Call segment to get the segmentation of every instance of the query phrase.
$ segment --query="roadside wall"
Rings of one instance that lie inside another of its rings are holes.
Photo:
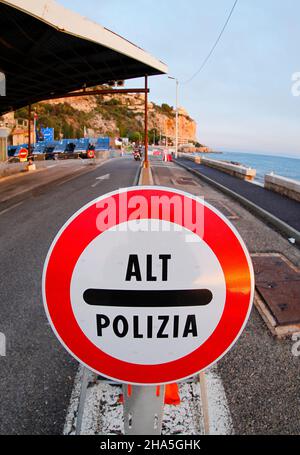
[[[244,166],[207,158],[195,155],[189,154],[185,154],[179,153],[179,157],[182,157],[194,161],[195,163],[200,164],[211,167],[231,175],[240,179],[250,181],[254,180],[256,174],[256,170],[251,168],[247,168]]]
[[[5,162],[0,162],[0,179],[6,177],[11,176],[17,174],[21,172],[26,172],[27,170],[28,162],[19,163],[21,162],[14,163],[10,162],[11,163]],[[45,168],[52,165],[52,163],[57,163],[67,161],[65,160],[59,160],[55,161],[49,160],[45,161],[45,155],[41,154],[42,155],[36,155],[34,162],[36,166],[36,169],[40,169]],[[100,151],[95,153],[95,162],[101,162],[101,161],[120,156],[120,151],[110,150],[112,151]],[[89,163],[89,161],[93,164],[93,160],[84,159],[83,162]]]
[[[290,179],[280,176],[273,174],[266,174],[265,177],[264,186],[268,189],[281,194],[297,201],[300,202],[300,182],[295,180]]]

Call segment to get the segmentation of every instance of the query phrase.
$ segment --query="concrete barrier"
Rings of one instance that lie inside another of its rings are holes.
[[[24,172],[28,171],[28,161],[20,163],[21,162],[6,162],[0,163],[0,179],[6,177],[15,175]],[[46,169],[47,167],[52,165],[52,161],[43,161],[35,160],[34,162],[35,166],[30,170],[37,170]]]
[[[17,174],[21,172],[26,170],[26,166],[27,164],[26,162],[22,163],[9,163],[5,162],[7,163],[0,163],[0,178],[6,177],[12,175]]]
[[[106,150],[96,150],[95,153],[95,158],[98,159],[107,159],[111,157],[111,155],[110,151]]]
[[[240,179],[250,181],[254,180],[256,173],[256,169],[248,168],[242,165],[232,164],[232,163],[216,160],[205,158],[201,158],[201,164],[208,166],[229,174]]]
[[[42,153],[40,154],[38,154],[34,155],[34,161],[45,161],[46,154]]]
[[[178,156],[179,158],[183,158],[188,159],[192,161],[195,161],[196,158],[199,158],[201,162],[201,157],[193,154],[189,153],[178,152]]]
[[[185,153],[179,153],[178,157],[187,159],[193,161],[198,164],[202,164],[216,169],[225,173],[227,173],[233,176],[241,179],[251,181],[255,179],[256,173],[256,169],[248,168],[242,165],[233,164],[228,162],[207,158],[197,155]]]
[[[283,195],[300,202],[300,181],[295,180],[273,174],[265,174],[264,184],[265,188],[273,191]]]

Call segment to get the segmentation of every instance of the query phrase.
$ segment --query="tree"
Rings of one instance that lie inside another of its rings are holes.
[[[159,133],[157,129],[155,128],[154,128],[148,132],[148,138],[149,144],[158,144],[159,137]]]
[[[172,106],[168,105],[167,103],[163,103],[161,106],[162,111],[166,114],[169,115],[174,115],[174,111]]]
[[[130,142],[140,142],[142,138],[142,136],[140,132],[137,131],[129,133],[129,138]]]

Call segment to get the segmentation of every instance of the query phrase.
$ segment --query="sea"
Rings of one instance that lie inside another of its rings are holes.
[[[291,179],[300,181],[300,157],[298,158],[270,155],[259,154],[240,152],[230,152],[225,151],[225,152],[199,154],[206,157],[219,160],[230,161],[242,164],[248,167],[254,168],[257,172],[256,179],[255,179],[257,183],[263,183],[265,174],[273,172],[275,174],[283,176]]]

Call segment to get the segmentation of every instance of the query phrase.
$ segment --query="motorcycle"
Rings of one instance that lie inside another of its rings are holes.
[[[135,161],[140,161],[141,159],[141,153],[139,151],[135,151],[134,153],[134,157]]]

